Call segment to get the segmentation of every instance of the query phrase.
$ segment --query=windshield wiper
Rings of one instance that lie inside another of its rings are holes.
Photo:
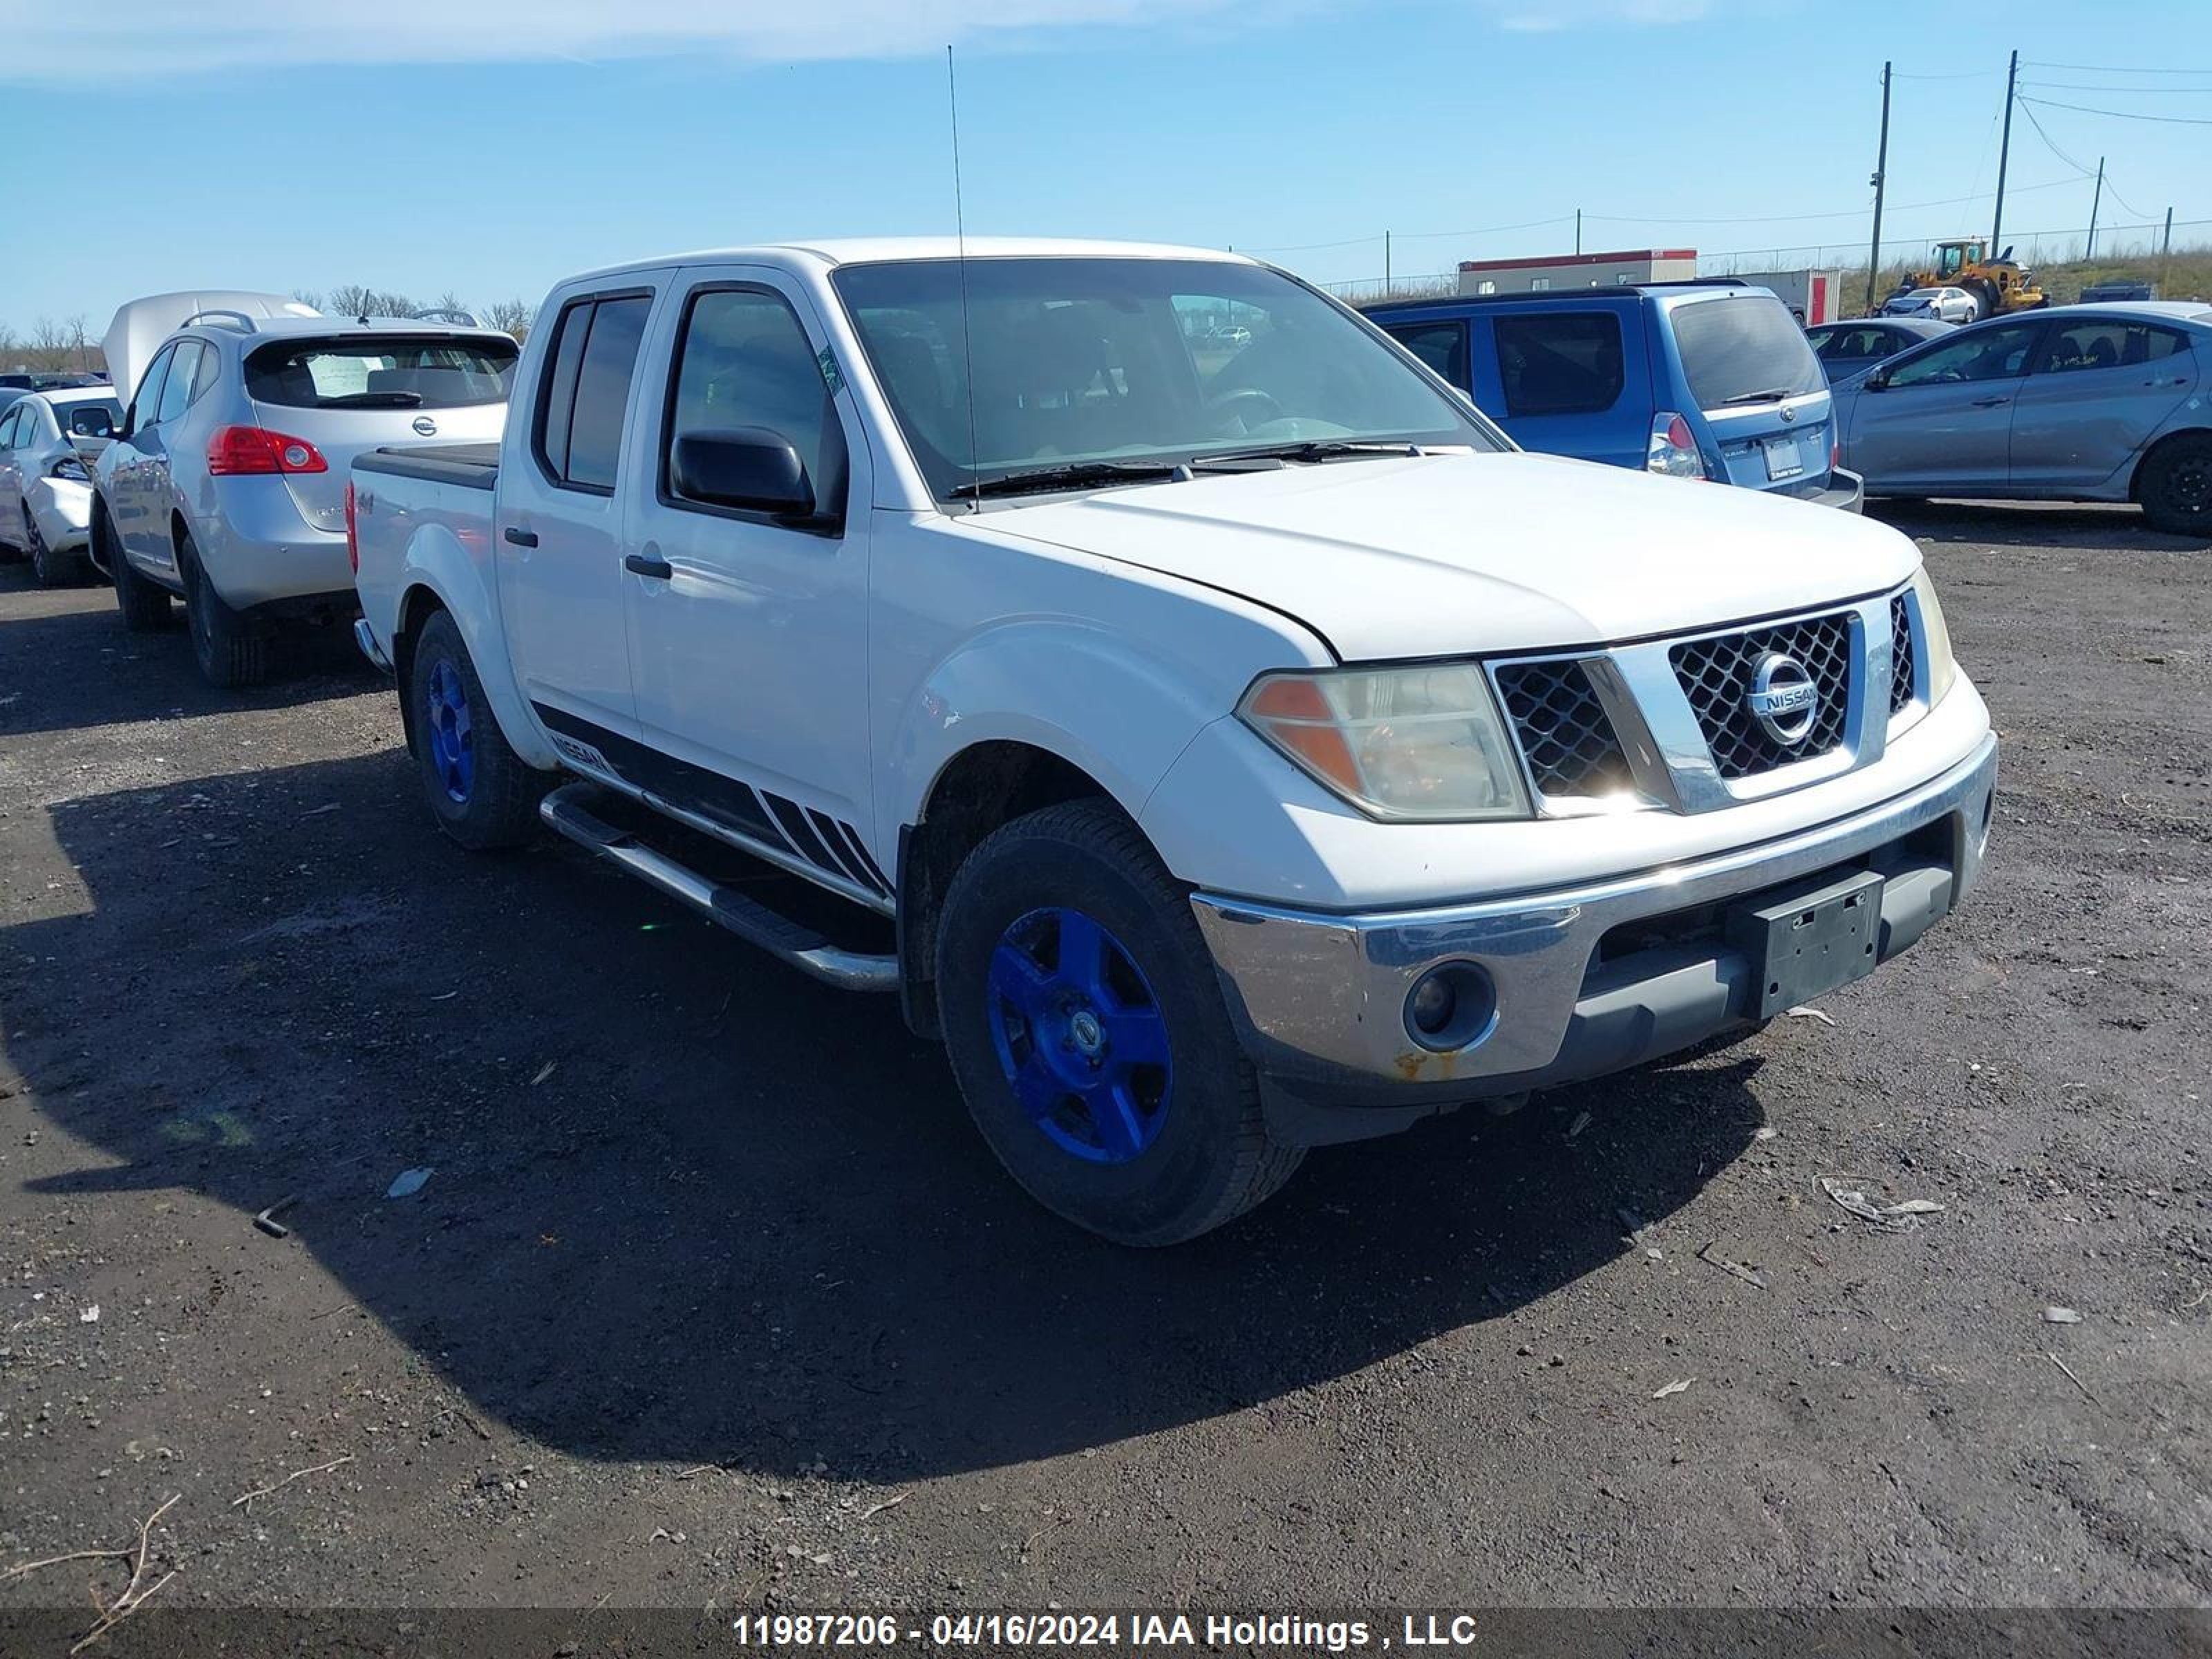
[[[1720,406],[1729,407],[1751,404],[1784,401],[1799,393],[1795,387],[1778,387],[1742,393],[1723,399]]]
[[[379,392],[366,392],[329,398],[320,400],[320,406],[325,408],[419,407],[423,400],[422,393],[412,391],[396,390]]]
[[[969,500],[1135,483],[1166,481],[1175,477],[1182,469],[1170,464],[1092,461],[1015,471],[974,480],[953,486],[951,495]]]
[[[1288,462],[1315,464],[1344,457],[1410,456],[1420,453],[1419,447],[1410,443],[1342,441],[1307,441],[1299,442],[1218,452],[1194,456],[1189,465],[1194,469],[1203,469],[1218,464],[1259,459],[1279,459]]]

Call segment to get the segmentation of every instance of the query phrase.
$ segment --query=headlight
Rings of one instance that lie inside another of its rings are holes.
[[[1945,617],[1935,589],[1923,563],[1916,572],[1911,581],[1922,618],[1923,644],[1928,661],[1929,701],[1931,708],[1947,694],[1957,678],[1957,668]]]
[[[1244,721],[1297,765],[1334,792],[1377,817],[1432,821],[1526,817],[1530,809],[1516,762],[1486,677],[1477,664],[1441,663],[1399,668],[1274,674],[1262,678],[1249,690],[1237,712]]]

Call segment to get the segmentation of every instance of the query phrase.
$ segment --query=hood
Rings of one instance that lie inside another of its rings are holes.
[[[314,317],[319,314],[313,307],[279,295],[237,290],[192,290],[153,295],[127,301],[118,308],[102,340],[102,352],[118,400],[127,406],[136,392],[138,380],[163,341],[189,318],[203,311],[231,310],[252,318]]]
[[[1352,461],[1150,485],[1027,506],[996,507],[961,522],[1162,572],[1242,595],[1302,621],[1348,661],[1559,648],[1683,631],[1818,606],[1904,582],[1918,562],[1917,549],[1901,533],[1856,514],[1746,489],[1679,480],[1551,456],[1506,452]]]

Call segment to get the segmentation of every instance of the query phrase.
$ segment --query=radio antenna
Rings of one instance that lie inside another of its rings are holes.
[[[981,489],[967,261],[964,233],[964,207],[962,187],[957,109],[957,81],[953,46],[946,45],[948,86],[956,214],[957,263],[959,279],[963,353],[970,450],[969,466],[972,510],[979,514],[983,507]]]

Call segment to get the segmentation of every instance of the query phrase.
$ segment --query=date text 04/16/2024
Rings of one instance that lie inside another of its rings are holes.
[[[1372,1648],[1419,1650],[1464,1647],[1478,1640],[1480,1625],[1470,1613],[1401,1614],[1394,1631],[1382,1620],[1288,1614],[1070,1613],[1054,1610],[1040,1613],[940,1613],[922,1617],[856,1613],[751,1613],[736,1619],[730,1628],[740,1644],[780,1649],[890,1647],[902,1642],[947,1648],[1121,1649],[1222,1647],[1342,1653]]]

